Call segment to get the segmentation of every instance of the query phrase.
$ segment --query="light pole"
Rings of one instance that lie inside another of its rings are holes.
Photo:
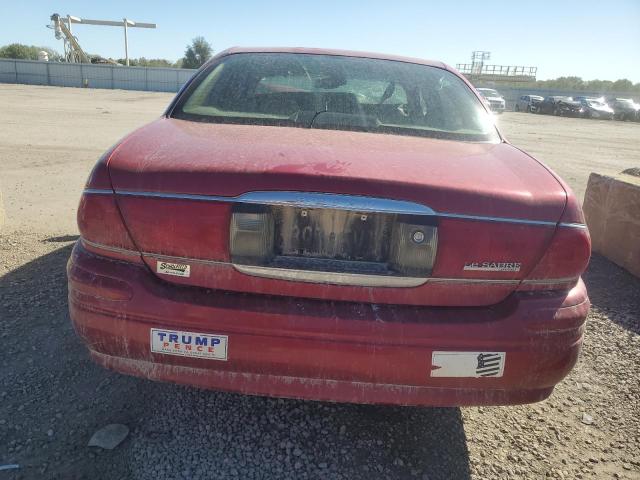
[[[126,66],[129,66],[128,44],[128,26],[127,24],[128,22],[126,18],[123,19],[124,30],[125,48],[125,52]]]

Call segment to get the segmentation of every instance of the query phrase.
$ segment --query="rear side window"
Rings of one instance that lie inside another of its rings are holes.
[[[466,84],[452,73],[440,68],[396,61],[326,55],[281,53],[240,53],[224,57],[203,71],[182,95],[172,113],[173,117],[187,120],[218,123],[233,123],[331,129],[432,137],[467,141],[498,142],[499,138],[490,116]]]

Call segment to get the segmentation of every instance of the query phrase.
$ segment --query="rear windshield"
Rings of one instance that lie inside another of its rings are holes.
[[[192,121],[332,129],[430,137],[479,142],[498,142],[499,138],[490,116],[466,84],[453,74],[440,68],[396,61],[325,55],[281,53],[240,53],[224,57],[201,73],[179,99],[172,113],[173,117]]]

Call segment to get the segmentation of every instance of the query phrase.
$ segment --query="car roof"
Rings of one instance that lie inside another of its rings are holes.
[[[303,54],[326,55],[376,59],[385,60],[389,60],[431,66],[444,69],[453,70],[444,63],[437,61],[379,53],[334,49],[307,48],[299,47],[232,47],[221,52],[213,57],[208,63],[216,59],[225,56],[240,53],[292,53]]]

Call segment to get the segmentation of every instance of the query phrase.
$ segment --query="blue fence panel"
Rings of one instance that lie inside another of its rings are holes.
[[[3,61],[0,61],[0,83],[18,83],[17,75],[16,70],[16,62],[11,60],[7,60]]]
[[[130,67],[111,65],[77,64],[24,60],[0,59],[0,83],[16,83],[75,87],[79,87],[168,92],[177,92],[196,70],[189,69],[161,68]]]
[[[50,63],[48,64],[49,74],[49,85],[69,87],[83,87],[82,74],[82,64],[72,64]]]
[[[180,87],[184,84],[195,74],[197,70],[185,69],[177,69],[178,76]]]
[[[83,80],[83,84],[90,88],[101,88],[112,89],[114,84],[112,70],[113,70],[110,66],[98,65],[83,65],[82,70]]]
[[[178,74],[179,70],[175,69],[147,69],[147,90],[154,91],[169,91],[176,92],[180,85],[181,85]]]
[[[38,62],[32,63],[28,63],[16,62],[15,67],[18,80],[21,83],[40,85],[48,85],[47,65],[45,62],[39,63]]]
[[[129,90],[146,90],[146,68],[140,67],[111,67],[112,69],[114,81],[113,88]]]

